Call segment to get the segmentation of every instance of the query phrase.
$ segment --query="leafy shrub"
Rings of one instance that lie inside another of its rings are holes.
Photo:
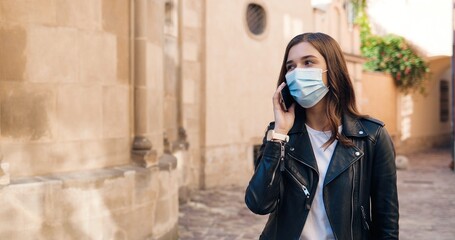
[[[417,89],[424,92],[423,83],[425,79],[425,75],[429,70],[425,62],[415,52],[403,37],[390,34],[385,36],[370,35],[365,37],[362,41],[361,51],[363,56],[368,59],[364,66],[366,70],[385,72],[390,73],[399,89],[406,93]]]
[[[425,91],[423,85],[426,75],[429,71],[427,64],[416,53],[403,37],[391,34],[384,36],[373,35],[371,31],[369,19],[366,13],[367,3],[365,0],[351,0],[356,13],[356,24],[360,27],[361,47],[361,53],[367,60],[364,66],[365,70],[386,72],[391,74],[395,81],[396,85],[402,92],[407,93],[411,91],[418,90],[422,93]]]

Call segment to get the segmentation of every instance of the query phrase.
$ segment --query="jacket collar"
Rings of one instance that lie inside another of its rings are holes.
[[[359,119],[354,117],[347,114],[344,114],[342,118],[342,134],[348,137],[366,137],[368,134],[365,128]],[[293,126],[290,130],[288,134],[303,133],[307,132],[305,125],[305,116],[304,109],[299,107],[300,108],[296,108],[296,116],[295,121]]]
[[[324,181],[324,185],[328,184],[349,167],[353,163],[363,157],[364,152],[356,146],[346,147],[338,143],[332,156],[332,160],[327,170],[326,177]],[[294,124],[288,134],[298,134],[298,136],[291,144],[296,146],[299,145],[302,147],[295,148],[293,155],[298,159],[311,167],[317,172],[318,172],[317,162],[313,152],[305,124],[305,116],[299,115],[295,120]],[[368,136],[365,128],[362,124],[360,120],[349,115],[345,114],[342,119],[342,134],[348,137],[364,137]]]
[[[342,119],[342,123],[343,127],[342,134],[346,136],[347,137],[366,137],[368,134],[365,128],[362,124],[360,120],[361,119],[355,118],[347,114],[344,114]]]

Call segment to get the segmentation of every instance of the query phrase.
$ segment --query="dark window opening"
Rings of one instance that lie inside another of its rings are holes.
[[[248,4],[246,18],[249,31],[255,35],[259,35],[263,33],[265,31],[266,25],[266,13],[263,7],[257,4]]]
[[[441,80],[440,83],[440,121],[443,122],[447,122],[449,119],[449,86],[448,81],[444,80]]]

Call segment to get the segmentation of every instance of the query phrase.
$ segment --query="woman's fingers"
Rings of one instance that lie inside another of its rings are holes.
[[[276,90],[275,94],[274,92],[273,100],[273,104],[275,109],[280,108],[281,108],[280,104],[281,98],[281,90],[285,87],[286,83],[284,82],[280,84]]]

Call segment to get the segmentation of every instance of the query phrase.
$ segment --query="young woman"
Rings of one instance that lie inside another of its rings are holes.
[[[324,33],[306,33],[294,37],[287,46],[278,81],[278,87],[273,97],[273,104],[275,121],[269,125],[258,158],[255,162],[255,171],[246,190],[245,201],[249,209],[256,214],[270,214],[269,219],[259,239],[287,240],[310,239],[320,240],[325,239],[398,239],[398,203],[396,181],[395,152],[392,142],[382,122],[360,114],[356,107],[354,91],[342,51],[334,39]],[[281,90],[287,85],[295,102],[285,111],[282,105]]]

